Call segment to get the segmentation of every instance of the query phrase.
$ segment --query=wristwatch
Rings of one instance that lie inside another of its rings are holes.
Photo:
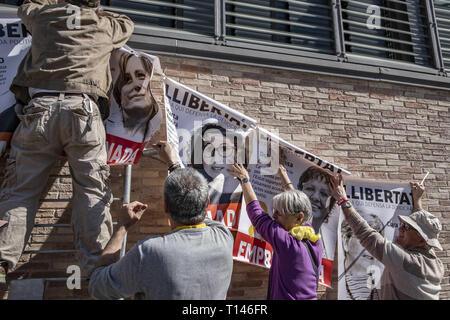
[[[243,184],[249,182],[249,179],[246,177],[241,180],[241,184]]]
[[[349,200],[345,201],[342,205],[342,207],[347,208],[353,207],[352,206],[352,205],[350,201]]]

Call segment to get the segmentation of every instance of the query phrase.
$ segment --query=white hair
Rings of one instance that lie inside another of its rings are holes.
[[[305,224],[305,222],[311,222],[312,218],[312,209],[310,201],[307,195],[301,191],[297,190],[287,190],[275,196],[272,201],[274,209],[281,215],[296,215],[301,212],[305,215],[301,224]]]

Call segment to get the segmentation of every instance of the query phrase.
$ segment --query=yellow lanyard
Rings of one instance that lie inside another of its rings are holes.
[[[207,226],[206,225],[205,223],[200,223],[202,224],[193,225],[189,225],[176,227],[173,231],[175,231],[183,229],[199,228],[203,228]]]

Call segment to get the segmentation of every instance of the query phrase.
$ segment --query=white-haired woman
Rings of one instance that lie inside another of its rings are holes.
[[[304,193],[298,190],[287,190],[273,197],[273,218],[263,212],[249,179],[248,171],[240,164],[233,164],[229,172],[241,181],[244,197],[247,204],[247,213],[257,232],[273,247],[274,253],[269,278],[269,292],[268,299],[275,300],[312,300],[317,299],[318,271],[321,267],[322,247],[320,236],[315,234],[311,226],[312,212],[310,200]]]

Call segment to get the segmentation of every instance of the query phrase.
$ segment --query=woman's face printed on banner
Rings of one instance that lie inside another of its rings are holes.
[[[158,113],[159,107],[152,94],[150,85],[152,76],[153,68],[152,60],[148,57],[139,53],[121,52],[120,51],[113,54],[111,62],[114,66],[112,69],[112,76],[114,80],[113,96],[117,103],[122,115],[122,121],[125,128],[145,132],[149,121]]]
[[[142,59],[133,55],[128,61],[126,66],[125,83],[122,88],[121,93],[122,106],[125,112],[143,110],[147,113],[151,114],[154,107],[152,101],[151,90],[150,92],[149,87],[151,76],[151,69],[148,71],[142,61]]]
[[[304,182],[303,181],[301,190],[307,195],[310,200],[312,208],[312,212],[313,216],[312,225],[315,231],[319,233],[319,229],[322,224],[324,220],[329,214],[329,206],[331,195],[327,183],[326,179],[322,177],[318,177]]]
[[[313,179],[303,183],[303,191],[309,198],[311,202],[313,213],[313,218],[318,218],[322,217],[326,215],[328,210],[327,205],[328,200],[330,196],[329,188],[326,184],[324,179]]]

